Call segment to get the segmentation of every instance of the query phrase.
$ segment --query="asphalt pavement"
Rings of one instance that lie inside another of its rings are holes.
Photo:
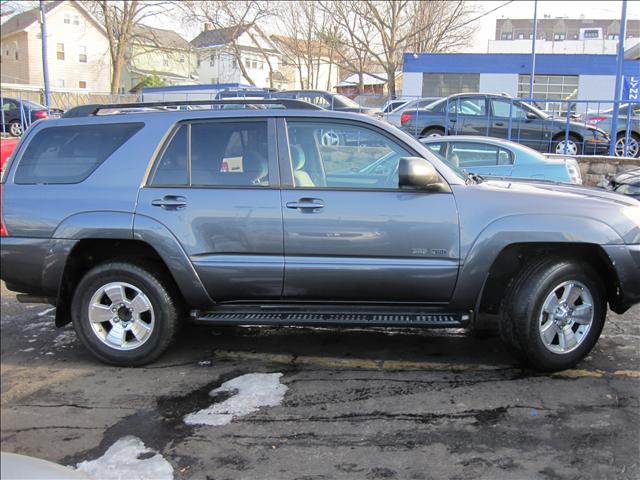
[[[170,351],[154,364],[137,369],[109,367],[94,360],[79,343],[71,326],[55,329],[51,306],[21,304],[1,285],[1,450],[34,456],[79,469],[94,478],[155,478],[316,480],[327,479],[640,479],[640,305],[623,315],[610,314],[601,339],[591,355],[574,369],[554,374],[541,374],[518,367],[496,338],[476,338],[458,330],[185,327]]]

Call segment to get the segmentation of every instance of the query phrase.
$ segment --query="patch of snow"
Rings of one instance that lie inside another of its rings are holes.
[[[39,316],[43,316],[48,314],[54,311],[55,309],[55,307],[52,307],[50,308],[38,313],[37,315]]]
[[[258,411],[260,407],[280,405],[289,387],[279,382],[282,373],[266,374],[262,373],[253,373],[240,376],[223,383],[220,387],[209,392],[211,396],[224,392],[231,392],[235,394],[221,403],[216,403],[205,409],[184,416],[185,423],[189,425],[208,425],[217,426],[229,424],[235,418],[247,415]]]
[[[30,352],[35,350],[35,348],[31,347],[32,348],[28,348],[19,350],[21,352]]]
[[[102,457],[94,460],[79,463],[76,468],[94,480],[173,480],[173,467],[162,455],[146,447],[139,438],[132,436],[127,436],[120,439],[109,448]]]

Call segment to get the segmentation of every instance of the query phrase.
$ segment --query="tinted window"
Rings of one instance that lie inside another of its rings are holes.
[[[265,120],[256,122],[218,123],[195,123],[191,125],[191,184],[199,186],[268,186],[268,145],[267,124]]]
[[[449,147],[447,154],[447,162],[457,167],[467,169],[471,167],[486,166],[495,166],[498,162],[498,157],[499,147],[480,143],[466,142],[452,142]]]
[[[187,135],[188,125],[182,125],[173,137],[162,155],[152,182],[153,185],[188,185],[187,154]]]
[[[377,131],[353,125],[333,123],[299,122],[288,122],[288,131],[294,180],[296,187],[372,188],[398,188],[397,164],[400,158],[411,155],[408,151]]]
[[[77,183],[84,180],[117,149],[142,128],[143,123],[128,123],[126,124],[112,124],[53,127],[43,129],[31,140],[22,156],[15,175],[15,184],[54,184]]]
[[[476,98],[461,98],[455,103],[451,102],[449,103],[450,112],[459,114],[463,115],[482,116],[486,116],[486,103],[484,97],[480,97]]]

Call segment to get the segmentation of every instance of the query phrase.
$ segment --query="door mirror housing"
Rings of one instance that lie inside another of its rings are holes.
[[[538,117],[535,113],[531,112],[527,112],[526,117],[529,120],[533,120],[538,119]]]
[[[446,191],[446,185],[432,164],[423,158],[417,157],[402,157],[399,161],[398,169],[399,183],[399,188],[410,189],[416,189]]]

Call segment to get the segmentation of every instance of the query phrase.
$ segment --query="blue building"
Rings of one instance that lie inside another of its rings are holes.
[[[466,92],[504,93],[516,97],[529,98],[529,85],[532,58],[530,54],[469,54],[463,53],[441,54],[404,54],[403,74],[403,97],[437,97]],[[596,54],[537,54],[533,98],[545,101],[547,110],[561,110],[561,100],[613,100],[617,56]],[[623,74],[627,77],[640,77],[640,60],[629,59],[624,61]],[[583,111],[593,106],[582,103],[577,106],[578,111]]]

